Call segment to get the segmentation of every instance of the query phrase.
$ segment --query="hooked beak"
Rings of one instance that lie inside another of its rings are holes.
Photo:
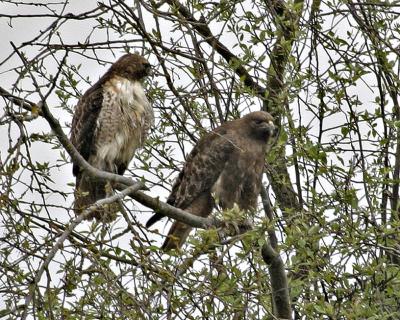
[[[278,134],[279,130],[277,126],[276,127],[272,121],[267,122],[269,123],[263,123],[263,128],[268,135],[268,137],[276,137]]]
[[[279,134],[279,128],[276,126],[275,125],[272,133],[272,135],[274,138],[277,137]]]
[[[147,77],[148,76],[152,75],[153,71],[153,67],[150,63],[146,63],[144,66],[144,73]]]

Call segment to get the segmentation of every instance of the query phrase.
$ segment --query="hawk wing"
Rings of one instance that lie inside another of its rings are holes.
[[[153,116],[153,111],[140,82],[149,72],[150,65],[145,58],[136,54],[126,54],[116,61],[110,68],[82,97],[76,106],[71,129],[71,142],[85,159],[94,167],[104,171],[123,174],[138,147],[142,146],[148,130],[152,122]],[[111,183],[97,179],[80,170],[79,166],[74,162],[73,167],[73,173],[76,177],[74,211],[78,214],[97,201],[113,194]],[[90,218],[95,217],[103,220],[114,215],[118,211],[117,204],[114,203],[92,211]]]
[[[72,122],[71,133],[71,142],[86,161],[89,159],[90,154],[94,152],[94,137],[96,129],[96,123],[102,107],[103,99],[103,91],[101,87],[102,86],[94,85],[91,89],[84,94],[77,105]],[[73,174],[78,177],[79,171],[79,166],[74,163],[73,166]]]
[[[234,149],[236,147],[227,127],[223,125],[202,137],[188,156],[184,167],[173,185],[171,193],[167,199],[167,203],[176,207],[183,209],[187,208],[197,199],[205,193],[210,193],[215,183],[218,179]],[[165,216],[157,212],[146,223],[147,228]]]

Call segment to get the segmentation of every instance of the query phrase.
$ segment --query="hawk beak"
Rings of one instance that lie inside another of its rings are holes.
[[[269,123],[263,123],[263,127],[265,131],[268,135],[268,137],[273,137],[277,136],[278,131],[279,131],[278,127],[275,126],[272,121],[267,122]]]
[[[271,134],[273,137],[277,136],[279,132],[279,128],[271,121],[268,122],[268,123],[270,126],[271,130]]]
[[[148,62],[145,66],[145,73],[149,76],[153,75],[154,71],[153,66],[150,64]]]
[[[279,135],[279,128],[277,127],[276,126],[273,130],[273,136],[276,137]]]

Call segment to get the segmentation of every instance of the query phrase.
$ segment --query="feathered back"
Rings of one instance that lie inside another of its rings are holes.
[[[211,213],[213,205],[213,193],[222,208],[231,208],[236,203],[242,210],[250,210],[255,208],[257,199],[260,189],[265,155],[269,140],[274,138],[277,132],[271,115],[265,112],[260,111],[251,113],[239,119],[225,123],[200,139],[189,155],[184,166],[174,184],[167,200],[169,204],[188,211],[196,215],[207,216]],[[163,248],[167,250],[181,246],[191,227],[176,221],[171,228],[169,236],[164,244]],[[150,218],[146,225],[148,227],[163,217],[161,214],[157,213]]]

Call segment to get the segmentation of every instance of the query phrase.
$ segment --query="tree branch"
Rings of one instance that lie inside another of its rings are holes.
[[[73,231],[76,226],[81,222],[87,218],[93,211],[106,204],[110,204],[124,197],[129,194],[133,193],[138,190],[142,187],[142,183],[136,183],[117,194],[108,198],[102,199],[98,201],[85,210],[71,222],[69,226],[65,230],[59,238],[55,244],[49,252],[46,259],[36,274],[33,283],[30,285],[28,294],[25,298],[25,305],[24,312],[22,316],[23,320],[27,318],[29,305],[33,298],[36,289],[39,283],[44,272],[48,267],[50,263],[53,259],[58,250],[62,247],[64,242]]]
[[[123,190],[128,186],[135,186],[140,184],[140,189],[144,188],[143,183],[135,181],[127,177],[100,170],[90,165],[80,154],[72,144],[64,133],[60,124],[51,113],[47,105],[42,103],[36,104],[11,95],[5,90],[1,88],[0,95],[11,101],[16,103],[19,105],[23,104],[27,107],[37,107],[40,115],[41,115],[46,119],[54,133],[71,158],[73,162],[78,164],[80,168],[88,173],[89,175],[98,179],[110,181],[116,183],[118,190]],[[131,197],[135,200],[159,213],[187,224],[193,227],[206,229],[212,226],[220,227],[225,225],[224,223],[213,218],[203,218],[192,214],[188,212],[172,206],[148,195],[142,192],[139,191],[131,193]]]
[[[285,90],[284,76],[289,59],[292,46],[296,36],[296,30],[298,30],[298,24],[303,6],[303,0],[295,0],[295,7],[299,8],[294,12],[281,0],[265,0],[266,7],[269,11],[271,15],[275,17],[275,23],[278,35],[270,57],[271,61],[267,76],[268,99],[264,100],[263,110],[267,111],[276,117],[280,125],[283,111],[283,106],[288,103],[286,96],[282,94]],[[292,185],[285,160],[285,150],[284,147],[274,150],[277,154],[275,162],[270,164],[270,168],[268,168],[267,173],[270,182],[276,196],[279,204],[286,218],[288,218],[285,213],[289,210],[295,212],[297,212],[302,209]]]
[[[287,276],[284,264],[278,252],[277,239],[275,232],[272,226],[269,226],[267,230],[269,242],[264,244],[261,251],[262,256],[264,261],[268,266],[271,281],[273,308],[274,306],[274,315],[281,319],[292,319],[291,310],[291,302],[289,293]],[[261,188],[261,196],[264,210],[269,222],[273,222],[273,212],[267,190],[265,188]]]
[[[278,253],[274,250],[270,244],[267,243],[263,245],[261,252],[264,261],[268,266],[270,277],[272,292],[273,300],[274,314],[280,319],[285,319],[292,320],[290,300],[287,277],[286,274],[283,261],[282,260]]]
[[[219,53],[229,64],[234,66],[234,70],[238,76],[242,79],[245,85],[255,91],[256,94],[262,99],[264,99],[267,92],[265,88],[259,85],[248,72],[242,64],[240,59],[235,55],[223,44],[213,35],[210,29],[206,23],[202,21],[195,19],[188,9],[183,5],[176,0],[167,0],[166,2],[173,8],[178,10],[178,11],[204,39],[207,43]]]

